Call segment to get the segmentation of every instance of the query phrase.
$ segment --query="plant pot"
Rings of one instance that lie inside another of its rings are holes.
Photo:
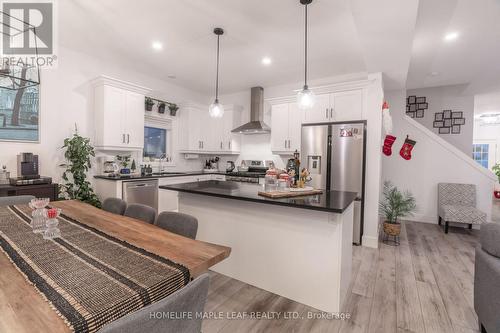
[[[495,190],[494,193],[494,195],[496,199],[500,199],[500,190]]]
[[[145,104],[145,110],[148,111],[152,111],[154,104]]]
[[[158,113],[163,114],[165,113],[166,104],[165,103],[161,103],[160,105],[159,103],[158,109]]]
[[[383,225],[383,228],[385,233],[390,236],[399,236],[401,232],[401,224],[399,223],[390,223],[385,221]]]
[[[177,110],[178,109],[170,109],[170,115],[172,116],[176,116]]]

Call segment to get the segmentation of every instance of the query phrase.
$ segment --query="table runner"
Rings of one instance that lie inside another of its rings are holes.
[[[189,270],[181,265],[115,238],[63,214],[58,218],[62,237],[51,240],[44,240],[41,234],[34,234],[29,224],[31,220],[31,210],[27,205],[0,207],[0,247],[16,267],[25,277],[50,304],[53,308],[75,332],[96,332],[106,324],[163,298],[185,286],[190,280]]]

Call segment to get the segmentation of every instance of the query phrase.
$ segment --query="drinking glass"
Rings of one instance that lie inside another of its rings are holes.
[[[35,233],[41,233],[45,231],[46,224],[45,223],[45,211],[46,211],[45,207],[49,204],[50,200],[49,198],[37,198],[30,201],[29,206],[33,209],[32,216],[32,220],[30,225]]]

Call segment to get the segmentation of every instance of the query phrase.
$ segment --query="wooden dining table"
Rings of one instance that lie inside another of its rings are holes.
[[[54,202],[49,205],[53,207],[60,208],[64,214],[100,231],[150,252],[169,259],[188,268],[192,277],[196,277],[205,272],[212,266],[222,261],[230,255],[232,249],[228,247],[191,239],[169,232],[158,227],[135,219],[110,213],[78,201],[71,200]],[[69,333],[71,330],[36,290],[15,267],[4,253],[0,253],[0,333],[29,333],[33,332],[46,333]]]

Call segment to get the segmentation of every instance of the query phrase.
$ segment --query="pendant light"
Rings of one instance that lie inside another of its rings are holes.
[[[300,2],[305,8],[305,28],[304,33],[305,31],[304,38],[305,36],[304,45],[304,65],[305,63],[304,70],[304,85],[302,90],[298,93],[297,98],[297,102],[299,109],[303,110],[307,110],[311,109],[314,105],[315,101],[315,96],[313,92],[309,88],[307,84],[307,76],[308,54],[308,6],[313,0],[300,0]]]
[[[215,98],[214,103],[211,104],[209,108],[209,113],[210,117],[215,118],[220,118],[222,117],[224,113],[224,109],[223,105],[219,103],[218,97],[219,79],[219,41],[220,37],[224,32],[222,28],[215,28],[213,32],[217,37],[217,56],[216,75],[215,94]]]

